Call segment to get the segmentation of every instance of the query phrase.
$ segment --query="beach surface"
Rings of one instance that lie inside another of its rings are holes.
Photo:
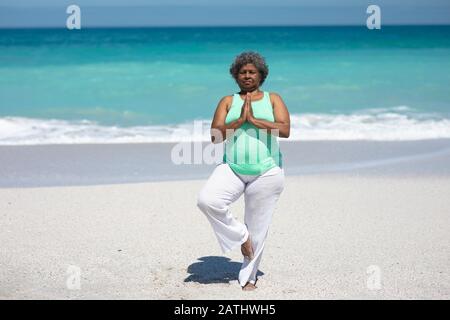
[[[0,188],[19,187],[70,186],[116,184],[140,182],[195,180],[207,179],[216,165],[215,161],[222,161],[222,156],[219,151],[215,159],[208,156],[208,143],[193,142],[182,146],[176,143],[86,144],[63,144],[12,146],[0,145]],[[283,157],[282,165],[287,176],[299,175],[346,174],[357,175],[396,176],[450,176],[450,139],[439,139],[400,141],[340,140],[306,141],[286,141],[280,138],[280,147]],[[183,149],[188,157],[178,156],[176,151]]]
[[[367,168],[331,173],[287,174],[285,187],[274,214],[259,272],[258,289],[252,292],[243,292],[236,280],[243,257],[238,249],[224,256],[207,220],[196,206],[196,196],[206,179],[86,185],[48,186],[32,187],[28,185],[0,188],[0,299],[450,299],[450,293],[450,179],[448,174],[448,156],[429,145],[429,155]],[[231,206],[231,212],[242,222],[244,203],[242,197]],[[360,154],[373,158],[373,148]],[[315,150],[321,150],[321,144],[314,144]],[[345,149],[344,144],[335,150]],[[353,158],[358,149],[353,148]]]

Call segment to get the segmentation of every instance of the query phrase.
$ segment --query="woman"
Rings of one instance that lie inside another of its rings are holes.
[[[225,142],[223,162],[217,166],[198,195],[197,204],[201,211],[205,214],[212,226],[223,252],[226,253],[240,245],[244,258],[239,275],[239,282],[243,290],[254,290],[257,280],[256,276],[269,226],[276,203],[284,187],[284,175],[277,137],[289,138],[290,129],[290,117],[284,102],[278,94],[261,91],[260,87],[268,75],[268,68],[263,57],[254,52],[245,52],[237,56],[229,71],[240,88],[240,92],[231,96],[225,96],[219,103],[215,112],[211,127],[211,138],[213,143]],[[230,212],[229,206],[244,193],[245,199],[245,213],[244,224],[235,219]]]

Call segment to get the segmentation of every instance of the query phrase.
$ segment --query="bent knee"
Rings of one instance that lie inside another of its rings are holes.
[[[197,206],[199,209],[205,213],[213,211],[219,211],[224,210],[228,207],[227,206],[223,201],[221,201],[216,197],[214,197],[209,194],[205,192],[200,192],[197,197]]]
[[[208,197],[203,190],[199,192],[197,196],[197,207],[199,207],[203,212],[204,210],[208,205],[209,201]]]

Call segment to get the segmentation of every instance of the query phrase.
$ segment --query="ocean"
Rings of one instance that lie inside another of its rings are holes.
[[[253,50],[264,56],[269,66],[269,75],[261,90],[276,92],[282,96],[291,115],[291,140],[420,140],[450,137],[450,26],[382,26],[382,30],[370,30],[362,26],[348,27],[233,27],[189,28],[108,28],[72,30],[60,29],[0,29],[0,145],[16,145],[145,142],[209,141],[209,128],[217,103],[223,96],[233,94],[239,90],[228,70],[234,58],[242,51]]]

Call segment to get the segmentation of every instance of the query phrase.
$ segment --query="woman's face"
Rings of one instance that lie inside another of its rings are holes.
[[[261,76],[257,68],[252,64],[246,64],[239,70],[237,80],[239,87],[244,91],[253,91],[260,87]]]

